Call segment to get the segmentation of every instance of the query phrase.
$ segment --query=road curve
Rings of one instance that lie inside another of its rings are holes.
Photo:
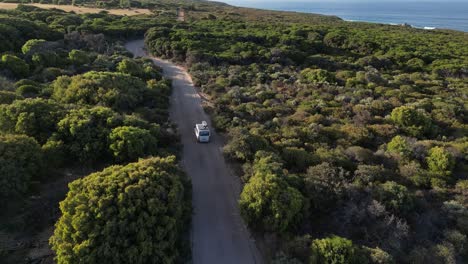
[[[210,119],[201,106],[201,99],[195,89],[190,76],[182,67],[177,66],[170,62],[148,56],[144,50],[144,40],[137,40],[126,43],[125,47],[137,57],[147,57],[152,59],[156,65],[162,67],[167,78],[172,79],[173,89],[171,100],[170,117],[178,126],[183,146],[182,166],[191,178],[193,189],[193,200],[194,214],[192,220],[192,258],[194,264],[239,264],[262,263],[261,258],[254,241],[240,215],[237,201],[239,196],[240,188],[239,179],[229,171],[222,154],[222,140],[213,130],[212,135],[212,141],[207,144],[196,143],[193,130],[194,124],[199,123],[205,119],[211,127]]]

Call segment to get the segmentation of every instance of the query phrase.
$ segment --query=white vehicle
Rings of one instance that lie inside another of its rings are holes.
[[[200,124],[196,124],[194,128],[195,135],[198,142],[209,142],[210,140],[210,131],[208,127],[208,125],[206,121],[202,121],[202,123]]]

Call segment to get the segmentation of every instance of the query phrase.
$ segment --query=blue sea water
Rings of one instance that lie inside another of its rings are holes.
[[[390,24],[401,24],[406,23],[419,28],[434,28],[453,29],[468,32],[468,0],[413,1],[415,0],[403,1],[393,1],[389,0],[379,1],[346,0],[342,1],[318,0],[296,2],[268,0],[224,0],[224,2],[237,6],[251,7],[264,9],[316,13],[328,15],[335,15],[345,20],[356,21],[361,21]]]

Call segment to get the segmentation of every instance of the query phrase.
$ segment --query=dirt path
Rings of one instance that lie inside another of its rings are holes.
[[[155,64],[163,68],[165,76],[173,80],[173,90],[170,113],[171,118],[178,126],[182,137],[183,149],[183,158],[182,163],[185,170],[192,179],[194,213],[192,231],[192,246],[193,264],[239,264],[262,263],[258,250],[239,213],[237,200],[239,196],[240,186],[238,178],[231,174],[224,160],[222,153],[222,140],[216,133],[212,133],[212,142],[205,144],[196,143],[193,132],[194,124],[206,120],[211,125],[210,119],[201,107],[201,99],[194,87],[190,76],[183,68],[179,67],[168,61],[152,58]],[[148,57],[143,49],[144,45],[143,40],[128,42],[125,47],[136,56]]]
[[[63,10],[67,12],[73,11],[78,14],[91,13],[98,13],[102,11],[106,11],[110,14],[117,15],[125,15],[130,16],[146,14],[153,14],[149,9],[105,9],[89,7],[81,7],[69,5],[61,5],[43,4],[39,4],[35,3],[26,5],[30,5],[45,9],[50,9],[55,8]],[[14,9],[19,5],[16,3],[0,3],[0,9]]]

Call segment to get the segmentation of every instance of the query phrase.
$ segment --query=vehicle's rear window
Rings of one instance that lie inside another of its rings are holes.
[[[209,132],[207,131],[200,131],[199,134],[199,136],[209,136]]]

